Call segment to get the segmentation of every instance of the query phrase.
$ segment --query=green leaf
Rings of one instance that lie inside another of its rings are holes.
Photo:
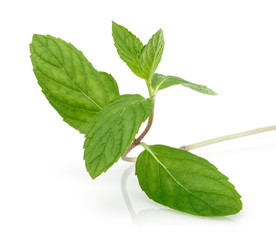
[[[149,116],[152,110],[152,101],[149,99],[145,99],[139,95],[123,95],[120,96],[105,107],[98,113],[86,136],[84,147],[84,157],[87,170],[93,179],[95,178],[114,164],[126,151],[135,137],[141,125]]]
[[[185,80],[181,78],[173,76],[167,76],[160,74],[154,74],[151,80],[151,87],[152,87],[154,91],[154,96],[160,90],[176,85],[181,85],[189,88],[201,93],[211,95],[218,95],[213,90],[203,85],[192,83]]]
[[[39,35],[35,34],[30,45],[31,57],[34,72],[42,91],[50,103],[63,118],[64,121],[82,133],[86,133],[89,124],[93,119],[94,115],[112,100],[119,95],[117,83],[111,75],[104,72],[97,71],[81,52],[75,48],[72,44],[66,42],[61,39],[53,37],[49,35]]]
[[[147,195],[151,199],[159,203],[174,209],[196,215],[209,216],[223,216],[238,213],[242,208],[242,204],[240,200],[240,196],[237,192],[232,184],[228,180],[228,178],[218,171],[216,167],[206,160],[189,152],[161,145],[156,145],[148,146],[142,143],[145,149],[139,156],[136,163],[136,172],[141,188]]]
[[[133,73],[142,78],[144,78],[143,77],[140,72],[140,56],[142,51],[143,45],[141,41],[133,34],[124,27],[114,22],[112,22],[112,35],[114,40],[115,46],[120,57],[128,66],[133,72]]]
[[[157,32],[156,32],[144,47],[142,43],[137,37],[124,27],[112,21],[112,33],[115,45],[118,53],[120,57],[137,76],[146,80],[149,81],[157,68],[162,56],[164,45],[163,32],[161,29]]]
[[[155,33],[149,41],[143,48],[140,60],[140,66],[143,77],[146,81],[149,81],[156,70],[161,60],[163,52],[164,47],[164,43],[163,32],[161,29]]]

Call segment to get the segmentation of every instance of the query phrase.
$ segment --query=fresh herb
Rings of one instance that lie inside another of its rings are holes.
[[[30,45],[31,57],[34,72],[42,91],[50,103],[62,117],[65,122],[85,135],[84,152],[84,159],[87,170],[93,179],[109,169],[120,157],[124,160],[131,161],[136,161],[136,173],[142,190],[154,201],[174,209],[196,215],[209,216],[223,216],[238,213],[242,208],[242,203],[239,195],[226,176],[219,172],[216,167],[206,160],[187,151],[194,148],[233,138],[276,129],[274,126],[206,141],[200,143],[182,147],[178,149],[160,145],[149,145],[140,142],[148,132],[152,124],[155,100],[158,91],[176,85],[180,85],[204,94],[217,95],[214,91],[205,86],[189,82],[179,77],[162,75],[155,72],[162,57],[164,46],[163,30],[157,31],[145,45],[133,34],[124,27],[112,22],[112,33],[119,57],[124,61],[134,74],[145,80],[149,93],[149,98],[146,99],[140,95],[120,95],[117,84],[112,76],[104,72],[97,71],[81,52],[71,44],[49,35],[34,35]],[[127,157],[128,153],[139,144],[143,146],[145,150],[141,152],[137,159]],[[135,138],[141,125],[148,118],[148,123],[141,135]]]

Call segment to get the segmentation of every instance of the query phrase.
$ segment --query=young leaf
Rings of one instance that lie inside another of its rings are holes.
[[[151,80],[151,86],[153,89],[155,94],[154,95],[160,90],[176,85],[181,85],[189,88],[201,93],[211,95],[218,95],[213,90],[203,85],[192,83],[185,80],[181,78],[173,76],[167,76],[160,74],[154,74]]]
[[[133,34],[124,27],[114,22],[112,22],[112,35],[114,40],[115,46],[120,57],[128,66],[132,71],[133,73],[142,78],[144,78],[143,77],[140,72],[140,56],[142,51],[143,45],[141,41]]]
[[[64,121],[82,133],[86,133],[89,124],[92,120],[95,114],[111,101],[119,95],[117,83],[111,75],[104,72],[97,71],[81,52],[72,45],[60,39],[47,35],[39,35],[35,34],[30,45],[31,57],[34,72],[42,91],[50,103],[63,118]]]
[[[157,32],[156,32],[145,46],[143,46],[142,42],[133,34],[124,27],[112,21],[112,33],[116,48],[118,53],[120,57],[138,77],[142,78],[149,82],[158,65],[161,59],[164,47],[163,31],[161,29]]]
[[[136,173],[141,187],[148,197],[155,201],[168,207],[195,215],[210,216],[222,216],[234,214],[238,212],[242,209],[242,204],[240,200],[240,196],[237,192],[232,184],[228,180],[228,178],[218,171],[216,167],[206,160],[186,151],[161,145],[155,145],[149,146],[142,143],[145,149],[139,156],[136,163]]]
[[[162,54],[163,54],[164,44],[163,32],[160,28],[160,30],[154,34],[147,44],[143,48],[140,60],[140,66],[143,77],[146,81],[150,81],[151,78],[158,66],[161,60]]]
[[[145,99],[139,95],[123,95],[120,96],[105,107],[98,113],[86,136],[84,147],[84,157],[87,170],[93,179],[95,178],[114,164],[126,151],[135,137],[141,125],[149,116],[152,110],[152,101],[149,99]]]

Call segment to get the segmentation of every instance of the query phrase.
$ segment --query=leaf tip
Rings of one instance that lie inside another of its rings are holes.
[[[32,40],[35,41],[33,40],[38,40],[44,36],[40,34],[33,34]]]
[[[160,28],[156,33],[157,36],[158,34],[160,38],[161,37],[164,41],[164,33],[163,29]]]
[[[211,90],[210,95],[215,96],[219,95],[217,94],[219,93],[214,92],[216,91]]]
[[[120,27],[122,27],[122,26],[118,24],[114,21],[112,19],[112,33],[117,29]]]

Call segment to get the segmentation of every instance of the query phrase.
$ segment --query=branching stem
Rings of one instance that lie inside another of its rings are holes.
[[[127,157],[128,153],[140,143],[141,141],[146,135],[150,129],[152,125],[154,114],[154,105],[153,103],[152,111],[149,117],[148,122],[146,127],[139,137],[135,139],[125,153],[121,158],[126,161],[131,162],[135,162],[136,160],[136,158],[134,157]]]

